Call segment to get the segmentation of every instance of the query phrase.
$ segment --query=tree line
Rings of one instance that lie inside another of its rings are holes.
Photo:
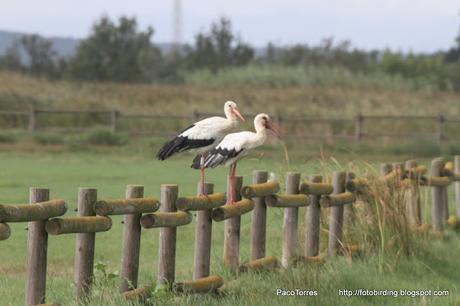
[[[53,79],[64,79],[82,81],[138,82],[153,83],[171,83],[176,84],[184,82],[183,74],[188,71],[205,70],[216,73],[225,68],[251,65],[262,66],[323,66],[344,67],[352,72],[361,73],[379,72],[436,84],[436,88],[460,91],[460,33],[449,50],[426,54],[405,53],[388,50],[363,50],[352,46],[350,41],[335,41],[331,38],[326,38],[317,45],[298,44],[289,46],[280,46],[270,43],[258,52],[235,33],[230,20],[224,17],[212,23],[208,30],[197,34],[192,45],[176,46],[172,52],[163,52],[153,43],[154,29],[150,27],[144,30],[140,29],[136,18],[123,16],[114,21],[104,15],[94,23],[88,36],[80,42],[74,55],[69,58],[61,58],[53,48],[52,42],[38,35],[25,35],[13,44],[0,59],[0,69],[17,71],[35,76]]]

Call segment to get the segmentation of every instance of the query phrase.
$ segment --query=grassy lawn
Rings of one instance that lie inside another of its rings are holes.
[[[458,254],[460,254],[460,240],[457,233],[449,232],[444,240],[419,239],[417,243],[418,249],[412,258],[398,257],[397,261],[379,270],[378,257],[375,253],[351,260],[342,257],[328,261],[322,267],[303,265],[284,271],[278,270],[272,273],[251,273],[238,276],[238,280],[221,265],[223,245],[223,223],[213,223],[212,273],[222,275],[230,288],[227,295],[219,298],[208,295],[173,297],[166,293],[159,294],[151,301],[155,304],[194,305],[301,305],[305,304],[318,305],[460,305],[458,292],[460,281]],[[158,197],[161,183],[179,184],[180,195],[191,195],[195,193],[198,173],[189,168],[190,156],[179,157],[163,163],[137,153],[135,147],[132,154],[112,154],[109,149],[103,152],[62,152],[58,153],[24,152],[0,153],[0,202],[6,204],[27,203],[29,186],[50,188],[52,198],[64,198],[70,206],[67,215],[75,215],[77,193],[78,187],[93,187],[98,189],[98,199],[123,197],[126,184],[144,184],[146,195]],[[2,305],[20,305],[24,302],[26,247],[27,233],[24,229],[26,224],[11,224],[12,234],[8,240],[0,242],[0,296]],[[73,298],[73,282],[74,234],[49,237],[48,260],[47,301],[58,301],[65,305],[71,305]],[[237,174],[243,175],[246,183],[250,181],[253,169],[273,171],[282,183],[285,171],[300,171],[303,176],[339,169],[344,165],[349,165],[350,157],[339,159],[338,163],[331,159],[320,160],[310,159],[306,162],[292,163],[289,167],[283,162],[275,162],[271,159],[255,156],[240,163]],[[95,262],[107,264],[106,272],[119,271],[122,231],[121,217],[113,216],[113,228],[108,232],[97,234]],[[158,229],[143,230],[140,263],[140,284],[153,283],[156,277],[158,250]],[[176,280],[187,280],[191,278],[194,246],[194,222],[178,229]],[[338,290],[359,288],[389,290],[449,290],[449,297],[410,298],[378,297],[339,297]],[[269,209],[267,234],[267,254],[280,258],[282,233],[282,209]],[[104,280],[98,275],[96,279],[101,285],[95,288],[91,305],[127,304],[117,298],[117,280]],[[250,213],[242,217],[240,259],[245,262],[249,256]],[[207,180],[215,183],[215,191],[225,191],[226,167],[208,171]],[[285,297],[276,295],[276,288],[317,290],[317,297]],[[303,246],[304,212],[301,208],[299,229],[300,245]],[[453,192],[451,187],[450,194],[451,212],[454,208]],[[353,167],[365,167],[359,160]],[[322,233],[322,249],[327,244]]]

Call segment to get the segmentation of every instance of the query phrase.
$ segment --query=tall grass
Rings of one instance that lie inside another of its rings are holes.
[[[207,72],[190,74],[190,84],[203,84],[178,86],[142,84],[80,83],[62,81],[48,81],[11,73],[0,72],[0,110],[21,110],[28,111],[30,107],[58,109],[105,110],[117,109],[124,113],[149,113],[190,115],[193,110],[222,113],[223,103],[228,100],[235,100],[243,113],[258,112],[262,109],[269,114],[287,114],[330,117],[352,117],[359,112],[371,115],[375,114],[434,115],[442,112],[450,117],[460,116],[460,110],[457,106],[459,98],[459,94],[425,90],[413,91],[405,90],[412,87],[396,77],[389,79],[381,75],[367,76],[351,73],[345,69],[335,68],[311,68],[308,72],[302,68],[252,67],[223,71],[222,75],[241,80],[236,83],[242,86],[230,85],[223,81],[219,81],[219,75],[212,75]],[[18,119],[23,126],[27,126],[27,115]],[[457,124],[446,123],[446,128],[458,129]],[[282,82],[286,87],[277,87],[276,82]],[[227,85],[218,87],[217,82]],[[360,81],[367,85],[359,86]]]
[[[294,67],[270,65],[252,65],[243,67],[234,67],[223,69],[217,73],[213,73],[208,70],[202,70],[191,72],[184,72],[183,76],[187,85],[213,87],[226,87],[231,86],[244,87],[263,86],[279,88],[290,87],[334,87],[360,89],[372,89],[406,91],[412,91],[421,89],[431,91],[438,90],[436,83],[432,83],[425,81],[406,79],[397,75],[389,75],[379,71],[367,72],[354,72],[345,67],[335,66],[298,66]]]

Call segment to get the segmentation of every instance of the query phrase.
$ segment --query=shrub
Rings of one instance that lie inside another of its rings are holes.
[[[17,140],[16,136],[14,134],[8,133],[0,133],[0,143],[15,143]]]
[[[128,140],[127,136],[125,134],[115,133],[108,129],[100,128],[101,129],[96,129],[89,132],[87,136],[86,141],[88,144],[95,145],[118,146],[127,144]]]
[[[65,142],[63,137],[62,135],[54,134],[37,134],[33,135],[33,141],[41,145],[53,145],[62,144]]]

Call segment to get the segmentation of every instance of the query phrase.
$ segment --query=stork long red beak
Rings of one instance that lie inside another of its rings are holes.
[[[243,121],[245,121],[245,119],[243,117],[236,108],[232,108],[232,112],[240,119]]]
[[[271,121],[267,121],[266,124],[266,128],[270,130],[279,138],[281,138],[281,131],[279,126],[273,122]]]

